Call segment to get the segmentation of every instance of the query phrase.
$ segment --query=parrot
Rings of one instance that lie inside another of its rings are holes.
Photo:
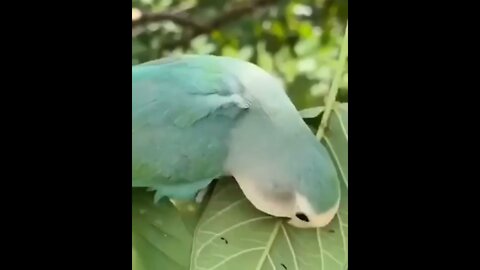
[[[305,122],[289,97],[281,80],[255,64],[248,61],[226,56],[194,54],[181,54],[168,56],[132,66],[132,187],[146,187],[155,190],[155,198],[192,199],[209,186],[212,181],[226,176],[234,179],[245,196],[256,209],[271,216],[287,219],[290,225],[300,228],[313,228],[324,227],[330,223],[338,211],[340,202],[340,185],[336,169],[328,152]]]

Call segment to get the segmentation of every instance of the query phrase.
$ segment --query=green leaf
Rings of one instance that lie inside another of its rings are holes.
[[[213,52],[216,48],[215,44],[209,42],[208,37],[205,35],[200,35],[192,40],[191,43],[191,49],[193,53],[198,54],[209,54]]]
[[[323,99],[322,97],[315,97],[310,94],[310,91],[313,86],[319,83],[318,79],[313,78],[309,78],[306,74],[298,74],[292,82],[288,84],[288,94],[293,103],[300,109],[312,107],[322,105]]]
[[[134,188],[132,191],[132,247],[132,270],[151,270],[158,269],[181,270],[189,269],[189,263],[192,239],[192,235],[187,228],[179,212],[169,200],[164,199],[155,204],[153,202],[153,192],[148,192],[143,189]]]
[[[325,133],[323,140],[329,151],[331,156],[335,162],[339,171],[339,175],[347,187],[348,189],[348,103],[341,103],[335,102],[333,110],[331,116],[328,123],[328,127]]]
[[[324,106],[318,106],[316,107],[315,107],[304,109],[300,111],[299,112],[302,118],[314,118],[318,116],[322,113],[325,108]]]
[[[336,102],[333,108],[333,112],[329,120],[328,127],[323,138],[322,142],[326,147],[335,164],[341,185],[341,201],[339,211],[337,215],[338,222],[339,222],[343,238],[343,245],[346,258],[348,258],[348,103],[340,103]],[[345,265],[348,266],[348,260]]]
[[[210,201],[197,227],[194,237],[191,265],[191,270],[239,270],[250,269],[254,270],[267,269],[284,269],[283,265],[290,270],[324,270],[344,270],[347,264],[347,242],[348,216],[346,200],[346,187],[342,184],[342,192],[344,199],[341,204],[339,215],[326,227],[319,229],[299,229],[287,224],[285,219],[275,218],[256,210],[244,196],[235,181],[220,181],[217,185]]]

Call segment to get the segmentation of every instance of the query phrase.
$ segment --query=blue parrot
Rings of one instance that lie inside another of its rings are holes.
[[[269,215],[288,218],[291,225],[301,228],[322,227],[330,223],[338,210],[340,199],[340,188],[336,170],[327,151],[304,122],[296,108],[288,97],[280,80],[252,63],[228,57],[209,55],[183,55],[168,57],[138,65],[132,66],[132,187],[149,187],[155,190],[157,199],[165,196],[174,199],[192,199],[214,180],[226,176],[232,176],[237,182],[243,193],[255,208]]]

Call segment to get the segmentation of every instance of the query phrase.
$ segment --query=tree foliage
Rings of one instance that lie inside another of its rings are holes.
[[[134,0],[132,14],[132,65],[176,53],[194,53],[232,56],[252,62],[283,79],[289,95],[296,106],[300,109],[317,106],[323,104],[323,98],[330,86],[347,18],[348,4],[347,0],[296,0],[292,1],[280,0],[189,0],[185,1],[171,0]],[[348,66],[340,83],[340,101],[347,102]]]

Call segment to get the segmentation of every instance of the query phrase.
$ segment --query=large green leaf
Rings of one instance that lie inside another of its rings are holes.
[[[184,219],[180,213],[169,200],[162,200],[155,204],[153,202],[153,193],[145,191],[144,189],[132,189],[132,225],[133,229],[132,236],[132,270],[152,270],[157,269],[180,270],[189,269],[190,254],[192,239],[192,234],[185,225]]]
[[[339,174],[341,179],[345,184],[348,189],[348,103],[340,103],[336,102],[333,107],[332,113],[330,117],[328,127],[325,133],[325,137],[323,139],[323,143],[326,145],[330,152],[331,156],[337,165],[339,169]]]
[[[208,205],[197,226],[194,237],[190,270],[222,270],[267,269],[308,270],[312,269],[343,270],[347,268],[348,250],[348,178],[347,164],[348,150],[348,118],[346,105],[336,105],[330,121],[330,125],[323,142],[327,147],[335,162],[339,173],[342,191],[342,198],[339,212],[334,220],[327,227],[319,229],[297,229],[287,224],[285,220],[266,215],[255,209],[242,193],[235,181],[222,181],[217,184]]]
[[[343,244],[345,253],[348,259],[348,103],[340,103],[336,102],[333,108],[333,112],[330,117],[328,127],[323,138],[322,142],[326,147],[335,163],[341,184],[342,189],[340,210],[336,217],[341,225],[341,232],[344,237],[342,238],[344,242]]]

